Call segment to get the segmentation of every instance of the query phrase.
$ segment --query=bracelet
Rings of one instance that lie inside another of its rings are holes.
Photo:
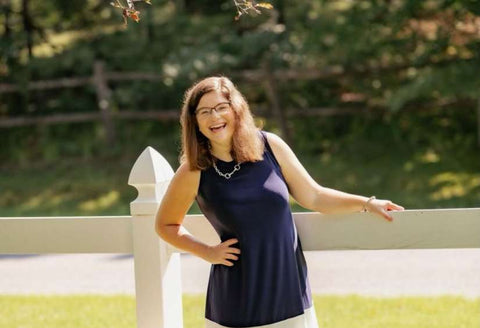
[[[374,200],[375,199],[377,198],[375,196],[371,196],[364,204],[363,207],[362,212],[367,212],[367,208],[366,207],[370,201]]]

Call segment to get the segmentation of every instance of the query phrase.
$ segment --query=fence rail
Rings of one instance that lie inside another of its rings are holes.
[[[93,68],[93,75],[85,77],[59,78],[52,80],[28,81],[22,84],[0,83],[0,94],[20,92],[26,90],[46,90],[64,88],[72,88],[90,85],[94,86],[97,96],[99,113],[86,113],[59,114],[43,117],[6,117],[0,118],[0,128],[8,128],[22,126],[99,120],[103,122],[107,144],[112,145],[115,141],[115,127],[112,121],[113,118],[126,118],[168,120],[174,119],[177,115],[167,110],[151,110],[143,112],[123,110],[117,113],[111,109],[111,92],[107,83],[125,81],[159,81],[170,77],[166,74],[139,72],[106,72],[102,61],[95,61]],[[358,67],[347,72],[344,67],[337,65],[325,67],[321,69],[312,68],[308,69],[287,69],[271,70],[267,62],[265,62],[262,69],[228,73],[232,78],[254,83],[262,82],[271,110],[263,112],[275,119],[281,134],[287,142],[291,142],[287,119],[292,114],[303,116],[326,116],[365,113],[357,108],[326,108],[298,110],[298,109],[286,109],[282,104],[281,97],[276,86],[277,82],[283,82],[293,80],[306,81],[340,77],[348,73],[360,76],[370,72],[383,72],[404,70],[411,66],[402,64],[371,68],[365,67]],[[480,98],[477,98],[476,112],[477,120],[477,146],[480,147]],[[433,63],[426,62],[421,65],[443,65],[459,59],[447,59]],[[360,94],[353,94],[350,100],[365,101],[365,96]]]
[[[109,72],[105,70],[105,64],[101,61],[96,61],[93,66],[93,76],[62,78],[51,80],[28,81],[23,84],[0,83],[0,94],[13,93],[24,91],[39,91],[66,88],[74,88],[89,85],[93,86],[97,95],[98,113],[92,113],[88,112],[67,114],[58,114],[41,117],[11,117],[0,118],[0,128],[9,128],[23,126],[65,123],[69,122],[102,121],[106,143],[111,146],[115,143],[116,130],[113,119],[118,118],[122,119],[127,118],[146,119],[169,120],[178,117],[172,111],[158,110],[151,110],[146,113],[141,111],[134,115],[129,111],[113,111],[111,103],[111,92],[109,82],[132,81],[160,81],[170,77],[166,74],[138,72]],[[279,126],[282,136],[289,142],[289,131],[287,121],[288,111],[282,105],[281,97],[275,85],[276,81],[299,80],[313,80],[338,76],[345,73],[341,66],[334,66],[321,69],[287,69],[272,71],[266,68],[257,70],[247,70],[240,72],[233,72],[229,75],[235,79],[256,83],[264,81],[263,86],[266,92],[269,105],[273,110],[264,110],[262,114],[273,117]],[[303,112],[310,116],[314,115],[319,116],[354,114],[360,113],[359,109],[345,108],[325,108],[321,110],[309,109]],[[299,110],[291,110],[296,114]]]
[[[86,112],[82,113],[58,114],[34,117],[29,117],[25,116],[10,118],[5,118],[0,120],[0,128],[9,128],[36,125],[47,125],[63,123],[75,123],[97,121],[101,121],[103,118],[101,112]],[[180,116],[180,109],[169,109],[165,110],[159,109],[143,111],[127,110],[115,111],[111,113],[111,119],[116,119],[141,120],[146,119],[160,121],[178,121]],[[292,108],[288,108],[285,110],[287,117],[324,117],[344,115],[361,115],[368,114],[368,112],[355,108],[337,108],[326,107],[322,108],[310,108],[306,109]],[[252,109],[257,116],[264,116],[268,115],[266,108],[254,106]]]
[[[179,251],[158,238],[154,230],[155,213],[173,175],[173,170],[166,160],[151,147],[147,147],[134,164],[128,182],[138,190],[138,197],[130,204],[131,216],[53,217],[0,217],[0,254],[41,253],[133,253],[134,257],[137,316],[137,327],[142,328],[183,328],[181,278]],[[318,213],[294,213],[294,219],[304,251],[377,249],[480,248],[480,208],[463,209],[411,210],[393,213],[394,221],[388,222],[368,213],[356,213],[345,215],[322,215]],[[184,224],[191,233],[208,244],[218,243],[219,239],[212,227],[202,215],[187,215]]]

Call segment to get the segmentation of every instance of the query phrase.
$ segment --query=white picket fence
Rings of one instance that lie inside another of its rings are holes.
[[[154,228],[155,213],[173,175],[173,170],[166,160],[151,147],[147,147],[134,164],[128,182],[138,190],[138,196],[131,204],[131,216],[90,217],[0,217],[0,254],[94,253],[134,253],[137,318],[137,328],[183,328],[180,259],[180,251],[168,245],[156,235]],[[411,210],[393,213],[394,222],[390,223],[368,213],[357,213],[346,215],[322,215],[318,213],[294,213],[295,222],[305,251],[339,250],[352,250],[450,248],[480,248],[480,208],[465,209]],[[208,221],[201,215],[188,215],[184,223],[187,229],[201,240],[209,244],[219,243],[219,239]]]

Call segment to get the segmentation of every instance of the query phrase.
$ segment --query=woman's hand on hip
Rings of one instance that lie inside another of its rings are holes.
[[[220,264],[228,266],[232,266],[235,265],[231,262],[238,260],[238,256],[234,254],[240,254],[240,249],[232,247],[230,246],[239,242],[234,237],[233,239],[229,239],[219,244],[214,246],[210,246],[208,251],[204,259],[213,264]]]

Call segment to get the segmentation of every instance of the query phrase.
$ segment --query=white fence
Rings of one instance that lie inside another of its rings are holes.
[[[159,239],[154,230],[155,213],[173,174],[173,170],[164,158],[151,147],[147,147],[134,164],[128,182],[138,190],[138,197],[131,204],[131,216],[97,217],[11,217],[0,218],[0,254],[91,253],[134,253],[137,314],[137,328],[183,328],[180,262],[179,251]],[[322,215],[318,213],[295,213],[294,218],[304,251],[378,249],[470,248],[480,248],[480,208],[467,209],[411,210],[393,213],[394,221],[390,223],[368,213],[357,213],[346,215]],[[188,215],[185,220],[186,229],[208,244],[218,243],[219,239],[208,221],[201,215]]]

